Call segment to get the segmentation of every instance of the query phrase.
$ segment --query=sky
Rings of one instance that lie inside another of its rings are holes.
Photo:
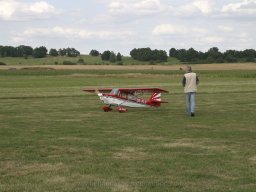
[[[27,45],[34,47],[44,46],[57,49],[61,48],[74,47],[82,53],[87,55],[93,48],[101,52],[108,50],[120,53],[127,56],[133,48],[142,48],[147,47],[169,51],[170,48],[174,48],[179,49],[183,48],[187,49],[191,47],[200,51],[206,51],[213,46],[217,47],[222,51],[230,49],[242,50],[251,48],[256,49],[256,0],[74,0],[70,1],[56,0],[0,0],[0,45],[8,45],[12,46]]]

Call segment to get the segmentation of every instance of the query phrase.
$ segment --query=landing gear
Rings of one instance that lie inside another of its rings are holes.
[[[119,106],[115,109],[121,113],[127,112],[127,109],[120,106]]]
[[[123,107],[119,106],[115,108],[118,112],[122,113],[127,112],[127,109]],[[104,112],[108,112],[114,109],[111,108],[111,104],[110,106],[103,106],[102,108]]]
[[[103,112],[108,112],[112,110],[111,106],[104,106],[101,108],[105,111]]]

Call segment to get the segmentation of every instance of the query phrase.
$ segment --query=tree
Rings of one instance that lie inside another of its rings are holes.
[[[54,57],[59,55],[57,50],[55,49],[50,49],[49,54],[50,56],[54,56]]]
[[[160,50],[159,53],[160,57],[159,60],[162,61],[168,62],[167,61],[168,57],[166,51],[162,50]]]
[[[198,58],[198,53],[195,49],[191,48],[187,50],[186,59],[186,61],[193,62],[191,61],[196,61]]]
[[[3,50],[3,46],[0,45],[0,57],[4,56],[2,54]]]
[[[220,53],[218,48],[217,47],[214,47],[210,48],[206,53],[208,58],[209,57],[216,59],[222,55],[222,53]]]
[[[9,46],[3,46],[1,49],[1,53],[2,51],[1,56],[4,57],[17,57],[17,49],[15,47]]]
[[[91,50],[90,53],[91,56],[99,56],[100,52],[99,54],[99,51],[95,50]]]
[[[66,49],[60,49],[59,48],[58,53],[60,56],[65,56],[67,53]]]
[[[211,48],[205,53],[207,57],[206,60],[207,63],[213,63],[219,61],[223,56],[223,55],[220,51],[219,53],[219,49],[217,47],[213,47]]]
[[[169,57],[177,57],[177,52],[178,52],[175,48],[171,48],[169,51]]]
[[[149,48],[142,48],[136,49],[135,47],[130,53],[131,57],[136,60],[143,61],[160,61],[158,62],[167,61],[168,56],[166,52],[162,50],[152,50]]]
[[[79,56],[80,54],[80,52],[74,48],[62,48],[64,49],[59,49],[58,54],[62,56],[75,57]]]
[[[255,62],[256,56],[256,51],[253,49],[247,49],[243,51],[241,52],[243,53],[241,53],[245,59],[247,63],[248,62]]]
[[[136,48],[134,48],[134,49],[130,51],[130,54],[133,59],[137,60],[138,58],[137,52],[138,54],[138,52]]]
[[[110,58],[111,52],[107,50],[108,51],[104,51],[101,56],[102,61],[103,60],[107,60],[106,61],[110,60]]]
[[[120,53],[119,51],[116,57],[117,62],[118,61],[122,61],[122,55]]]
[[[186,49],[179,49],[177,52],[177,58],[181,61],[183,62],[186,61]]]
[[[46,56],[47,54],[47,48],[43,46],[37,48],[35,48],[33,52],[33,56],[36,58],[42,58]]]
[[[70,57],[76,57],[80,55],[80,52],[78,51],[74,48],[68,48],[66,49],[67,53],[67,56]]]
[[[225,61],[229,63],[233,62],[237,62],[237,58],[236,58],[231,54],[230,53],[225,56]]]
[[[16,46],[17,52],[17,56],[21,57],[25,56],[24,57],[30,56],[28,55],[33,55],[33,48],[29,46],[21,45],[17,47]]]
[[[116,54],[113,52],[111,52],[109,59],[109,61],[113,63],[116,62]]]

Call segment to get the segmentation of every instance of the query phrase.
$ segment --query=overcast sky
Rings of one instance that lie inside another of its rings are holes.
[[[149,47],[153,49],[162,49],[167,51],[171,48],[188,48],[192,47],[201,51],[205,51],[214,46],[219,47],[221,51],[232,49],[240,50],[248,48],[256,49],[256,0],[74,0],[70,1],[58,0],[0,0],[0,45],[7,45],[16,46],[24,44],[34,47],[45,45],[48,49],[55,48],[74,47],[82,53],[89,53],[91,49],[96,49],[101,52],[107,50],[118,52],[119,51],[126,56],[134,48]]]

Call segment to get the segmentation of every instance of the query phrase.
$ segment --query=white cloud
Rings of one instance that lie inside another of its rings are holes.
[[[8,0],[10,1],[0,1],[0,20],[1,18],[4,19],[8,19],[12,17],[18,8],[19,4],[19,3],[13,0]]]
[[[195,32],[200,34],[204,34],[208,32],[208,30],[204,28],[194,27],[190,29],[192,30],[190,31]]]
[[[153,35],[166,35],[181,34],[185,34],[193,32],[196,34],[198,33],[202,34],[207,33],[207,30],[203,28],[195,27],[189,28],[185,26],[181,25],[166,24],[162,24],[155,27],[152,32]]]
[[[220,43],[224,42],[225,39],[223,37],[219,36],[206,36],[208,37],[204,37],[200,39],[201,42],[208,43],[208,44],[215,43]]]
[[[48,28],[29,28],[23,31],[22,35],[18,35],[12,38],[15,39],[23,39],[37,37],[43,37],[56,38],[61,37],[74,39],[75,38],[82,39],[99,38],[104,40],[115,39],[120,39],[129,37],[134,35],[136,34],[132,31],[109,31],[105,30],[97,31],[91,31],[84,29],[55,26],[56,27]]]
[[[16,36],[11,38],[12,42],[16,43],[20,43],[25,41],[25,39],[21,37]]]
[[[211,0],[195,0],[191,3],[187,4],[180,8],[180,13],[183,14],[192,14],[196,13],[209,14],[213,12],[214,2]]]
[[[36,18],[41,17],[45,18],[52,14],[55,14],[57,11],[55,7],[45,1],[40,1],[33,3],[28,3],[20,2],[16,0],[7,0],[9,1],[0,0],[0,19],[7,20],[21,20],[32,19]]]
[[[240,38],[246,38],[250,35],[247,34],[249,33],[243,32],[238,35]]]
[[[212,12],[213,11],[212,8],[212,1],[202,0],[197,0],[198,1],[194,1],[192,4],[202,12],[202,13],[207,14]]]
[[[256,0],[242,0],[241,2],[235,3],[231,3],[223,6],[221,11],[225,13],[238,13],[255,14],[256,12]]]
[[[233,27],[220,25],[219,27],[218,25],[218,29],[223,32],[231,32],[235,29]]]
[[[153,29],[152,34],[155,35],[162,35],[179,34],[183,34],[187,32],[187,28],[184,26],[178,25],[166,24],[162,24],[157,26]]]
[[[31,29],[27,29],[22,33],[26,36],[33,36],[37,34],[40,36],[49,34],[51,32],[49,30],[42,28],[29,28]]]
[[[110,14],[115,15],[125,14],[144,15],[149,15],[158,13],[166,9],[164,5],[161,4],[160,0],[132,0],[128,1],[122,0],[111,0],[108,7]]]
[[[54,6],[51,5],[44,1],[39,1],[41,2],[36,2],[32,4],[28,5],[24,5],[24,12],[31,13],[39,14],[54,13],[55,11],[55,10]]]

